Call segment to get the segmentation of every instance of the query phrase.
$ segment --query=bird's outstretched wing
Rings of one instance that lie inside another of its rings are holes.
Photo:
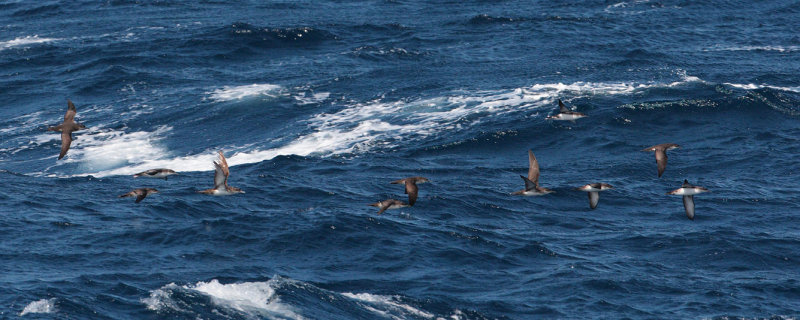
[[[62,141],[61,150],[58,158],[59,160],[61,159],[65,156],[69,149],[71,145],[72,140],[71,131],[65,130],[63,130],[61,136]]]
[[[537,186],[538,186],[538,179],[540,174],[538,161],[537,160],[535,156],[531,150],[529,150],[529,167],[528,176],[527,178],[531,181]]]
[[[66,111],[64,120],[66,121],[70,121],[74,120],[74,118],[77,112],[75,105],[69,100],[68,101],[68,110]]]

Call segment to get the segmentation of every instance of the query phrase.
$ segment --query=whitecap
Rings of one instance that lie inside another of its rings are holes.
[[[161,288],[151,291],[150,296],[141,300],[149,310],[158,311],[171,311],[186,312],[174,299],[174,295],[184,293],[200,293],[210,298],[212,302],[217,306],[250,315],[276,316],[295,319],[304,319],[301,315],[297,314],[289,305],[283,304],[275,293],[272,280],[265,282],[249,282],[222,284],[216,278],[208,282],[199,282],[193,285],[187,285],[181,286],[171,283]]]
[[[391,317],[395,319],[403,319],[409,316],[420,317],[428,319],[433,319],[435,315],[430,313],[413,307],[407,304],[402,303],[398,296],[388,296],[365,293],[357,293],[357,294],[346,292],[341,294],[356,301],[361,306],[370,311],[385,317]]]
[[[173,128],[163,125],[152,132],[142,131],[125,132],[120,130],[102,129],[95,131],[89,131],[79,135],[76,134],[67,157],[64,163],[79,162],[85,170],[101,170],[139,163],[144,159],[158,159],[169,155],[168,151],[158,143],[161,137]],[[58,134],[50,134],[56,139],[61,139]]]
[[[55,307],[56,298],[52,298],[50,299],[43,299],[31,302],[21,311],[19,315],[23,316],[27,314],[38,313],[52,313],[56,312],[56,305]]]
[[[725,83],[723,84],[740,89],[751,90],[766,88],[774,89],[777,90],[795,92],[800,93],[800,87],[795,87],[775,86],[764,84],[755,84],[751,83],[745,84]]]
[[[15,39],[6,41],[0,41],[0,50],[3,50],[9,48],[21,46],[51,42],[61,40],[57,38],[41,38],[37,35],[32,36],[20,37]]]
[[[704,49],[704,51],[772,51],[784,53],[785,52],[789,52],[800,51],[800,46],[790,46],[768,45],[762,46],[716,46]]]
[[[246,98],[260,96],[277,97],[282,87],[278,85],[268,84],[251,84],[253,85],[231,86],[226,86],[208,93],[210,99],[220,102],[236,100],[240,100]]]
[[[301,94],[294,95],[293,98],[298,101],[302,105],[313,104],[322,102],[330,96],[330,92],[326,92],[310,93],[306,92]]]

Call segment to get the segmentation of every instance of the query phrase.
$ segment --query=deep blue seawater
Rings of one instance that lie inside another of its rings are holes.
[[[0,4],[0,318],[49,319],[521,319],[612,319],[791,318],[800,316],[800,155],[800,5],[795,1],[419,1],[10,1]],[[388,182],[413,175],[429,177],[415,206],[379,214],[366,204],[388,198],[406,199],[402,187]],[[45,129],[62,121],[68,99],[74,101],[86,130],[79,132],[66,158],[57,162],[61,136]],[[209,197],[195,192],[211,187],[216,150],[224,151],[232,168],[229,183],[247,193],[228,197]],[[541,184],[557,192],[537,198],[508,195],[522,187],[530,148],[541,163]],[[687,220],[680,197],[664,195],[686,180],[713,191],[696,196],[696,220]],[[657,178],[654,156],[640,149],[667,141],[683,146],[670,152],[665,176]],[[572,123],[547,121],[559,98],[590,117]],[[589,182],[607,182],[617,187],[601,194],[599,208],[590,211],[586,194],[572,189]],[[132,173],[164,166],[181,172],[167,180],[132,179]],[[138,204],[117,196],[140,186],[161,190]]]

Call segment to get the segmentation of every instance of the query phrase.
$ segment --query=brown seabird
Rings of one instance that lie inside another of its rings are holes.
[[[408,196],[408,205],[412,207],[415,203],[418,196],[418,190],[417,183],[424,183],[429,182],[429,179],[419,176],[414,176],[416,177],[411,177],[390,182],[393,184],[405,184],[405,192]]]
[[[127,197],[136,197],[135,203],[138,203],[142,201],[147,195],[152,194],[160,192],[159,191],[153,188],[140,188],[134,190],[130,192],[119,196],[120,198]]]
[[[70,147],[72,140],[73,140],[71,132],[86,128],[83,124],[75,122],[74,119],[77,113],[75,105],[68,99],[68,110],[66,111],[63,123],[57,126],[51,127],[48,128],[48,131],[61,131],[61,138],[62,142],[61,149],[58,159],[62,159],[66,154]]]
[[[671,143],[664,143],[640,150],[646,152],[655,152],[655,156],[658,168],[658,177],[661,177],[667,165],[667,159],[666,150],[670,150],[675,149],[681,147],[677,144]]]
[[[388,200],[381,201],[374,203],[368,205],[380,208],[378,212],[379,215],[383,213],[385,211],[389,209],[396,209],[406,207],[410,206],[409,205],[399,200],[391,199],[386,199]]]
[[[217,196],[232,195],[238,193],[245,193],[241,189],[227,185],[227,179],[229,175],[229,169],[225,158],[222,152],[218,150],[219,161],[214,161],[215,170],[214,181],[214,188],[198,191],[200,193]]]
[[[543,195],[548,193],[552,193],[553,191],[539,186],[538,179],[540,174],[538,161],[531,150],[529,150],[529,168],[528,177],[520,176],[525,182],[525,189],[518,191],[512,193],[512,195],[517,195],[534,196]]]

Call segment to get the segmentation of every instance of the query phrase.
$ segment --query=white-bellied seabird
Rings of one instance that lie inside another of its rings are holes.
[[[602,183],[590,183],[575,189],[578,190],[588,192],[589,202],[591,210],[597,207],[599,200],[599,192],[603,191],[614,188],[610,184]]]
[[[149,178],[163,178],[165,181],[169,175],[174,175],[178,173],[173,170],[169,169],[160,168],[158,169],[152,169],[138,173],[133,175],[134,178],[142,177]]]
[[[667,193],[669,195],[679,195],[683,196],[683,202],[687,216],[690,220],[694,220],[695,212],[695,206],[693,196],[700,193],[709,192],[707,188],[691,185],[688,180],[684,180],[682,187],[674,190]]]
[[[214,181],[214,188],[200,191],[197,192],[210,195],[219,196],[231,195],[239,193],[245,193],[241,189],[227,185],[227,181],[229,174],[229,168],[225,158],[222,152],[218,150],[219,161],[214,161],[215,170]]]
[[[518,191],[512,193],[512,195],[517,195],[534,196],[543,195],[548,193],[552,193],[553,191],[539,186],[538,179],[540,174],[538,161],[531,150],[529,150],[529,168],[528,177],[520,176],[525,182],[525,189]]]
[[[381,201],[374,203],[368,205],[380,208],[378,212],[379,215],[383,213],[385,211],[389,209],[396,209],[406,207],[410,206],[409,205],[399,200],[392,199],[388,199],[388,200]]]
[[[587,117],[587,115],[579,112],[572,111],[566,107],[560,99],[558,101],[559,107],[556,114],[548,117],[545,119],[554,120],[561,120],[574,121],[583,117]]]

